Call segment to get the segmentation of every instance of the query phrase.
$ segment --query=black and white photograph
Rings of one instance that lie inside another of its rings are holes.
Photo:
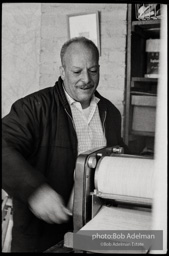
[[[101,3],[35,2],[2,2],[1,76],[2,172],[1,203],[2,224],[1,233],[1,253],[65,253],[130,254],[167,254],[168,249],[167,236],[167,220],[168,210],[167,197],[168,185],[167,181],[168,145],[167,127],[168,123],[168,100],[167,96],[168,88],[167,58],[168,54],[168,30],[167,25],[168,5],[163,3],[130,2],[117,1],[110,3]]]

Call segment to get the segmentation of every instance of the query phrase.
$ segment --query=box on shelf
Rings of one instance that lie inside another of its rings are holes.
[[[158,78],[159,76],[159,61],[160,43],[160,39],[149,39],[147,40],[146,41],[146,60],[147,64],[145,77],[154,78]]]
[[[132,127],[132,131],[141,132],[155,132],[155,126],[156,108],[156,96],[143,96],[133,95],[132,97],[132,101],[131,103],[133,107],[133,112]]]

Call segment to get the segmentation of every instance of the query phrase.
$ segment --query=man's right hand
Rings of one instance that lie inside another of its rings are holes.
[[[60,224],[69,220],[70,211],[65,207],[62,199],[60,195],[53,190],[50,186],[46,184],[37,189],[30,197],[28,201],[31,210],[35,216],[49,223],[55,223]]]

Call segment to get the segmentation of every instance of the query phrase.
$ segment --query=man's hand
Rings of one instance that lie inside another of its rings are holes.
[[[28,202],[31,210],[34,214],[34,215],[43,220],[49,223],[55,223],[60,224],[63,222],[69,221],[68,220],[70,213],[68,209],[64,206],[63,201],[60,195],[54,191],[51,187],[46,184],[42,186],[33,193],[30,197]]]

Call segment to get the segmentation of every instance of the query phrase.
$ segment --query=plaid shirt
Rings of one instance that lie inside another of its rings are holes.
[[[73,118],[76,131],[78,140],[78,154],[80,154],[85,151],[97,148],[106,146],[106,138],[103,132],[103,130],[99,114],[98,105],[97,105],[100,99],[93,95],[91,102],[89,107],[85,109],[82,109],[81,104],[70,97],[70,95],[65,91],[66,96],[71,108]]]

